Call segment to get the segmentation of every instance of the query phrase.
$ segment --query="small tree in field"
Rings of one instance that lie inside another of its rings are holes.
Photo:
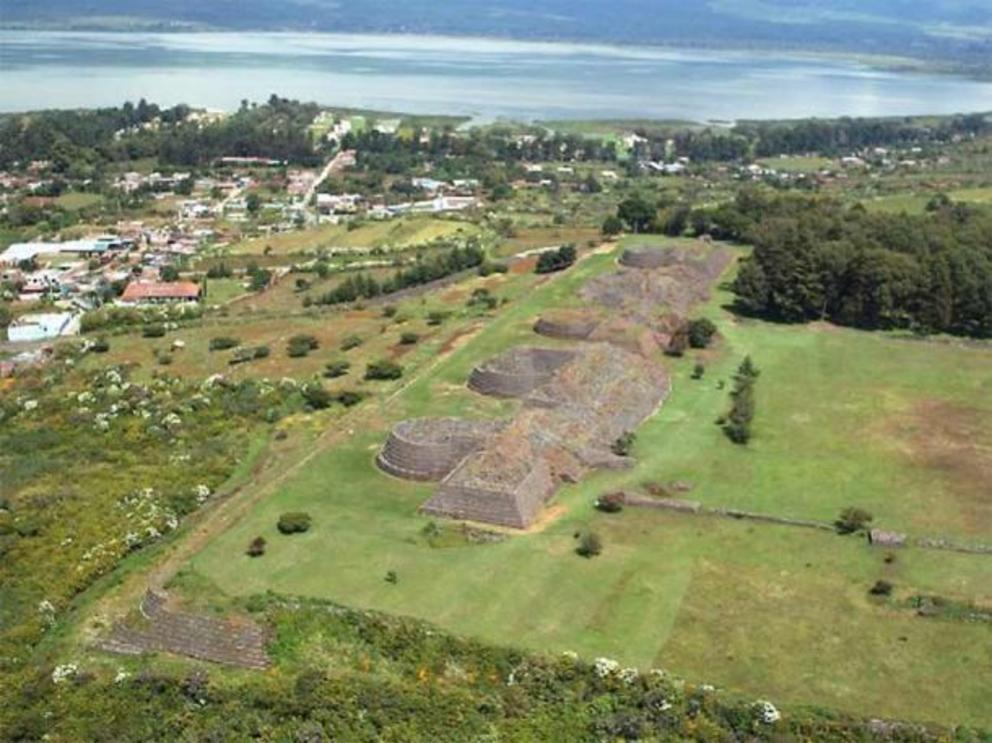
[[[580,537],[580,541],[576,551],[581,557],[590,558],[600,555],[602,551],[602,542],[599,536],[594,532],[586,532]]]
[[[866,530],[873,519],[873,515],[861,508],[853,507],[848,507],[842,511],[839,517],[835,522],[835,526],[838,532],[842,534],[851,534]]]
[[[265,554],[266,541],[263,537],[259,536],[251,541],[246,551],[246,554],[251,557],[259,557]]]

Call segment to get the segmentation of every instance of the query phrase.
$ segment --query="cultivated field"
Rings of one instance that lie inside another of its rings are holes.
[[[464,389],[472,366],[517,342],[535,342],[531,324],[546,308],[577,305],[576,290],[586,279],[614,268],[617,252],[599,253],[554,279],[509,278],[513,300],[495,319],[418,351],[430,356],[407,385],[395,386],[343,423],[343,443],[313,455],[269,496],[194,559],[185,578],[204,589],[242,595],[268,590],[330,598],[342,603],[428,619],[456,632],[533,648],[609,657],[795,705],[810,704],[887,717],[990,725],[992,625],[959,619],[919,617],[905,602],[918,593],[992,606],[992,557],[904,549],[890,562],[862,539],[802,529],[628,508],[612,516],[593,510],[593,498],[618,487],[639,489],[645,482],[683,480],[695,484],[690,497],[705,503],[830,522],[846,505],[867,508],[881,526],[912,533],[992,543],[992,348],[951,343],[916,341],[825,326],[779,326],[737,319],[721,307],[730,296],[720,291],[700,313],[715,318],[724,338],[702,356],[708,369],[702,381],[689,379],[696,355],[666,362],[676,378],[670,402],[637,433],[635,470],[600,474],[560,491],[540,527],[495,544],[471,544],[455,526],[442,524],[442,534],[428,540],[417,508],[434,490],[380,474],[372,461],[391,424],[414,415],[506,415],[516,403],[486,399]],[[734,447],[713,422],[726,409],[730,375],[746,353],[759,367],[755,437],[747,448]],[[282,538],[274,527],[280,512],[303,509],[313,515],[314,529],[303,535]],[[576,531],[592,527],[603,537],[604,553],[591,561],[574,555]],[[270,543],[264,558],[248,559],[244,547],[259,534]],[[882,577],[896,586],[889,600],[869,597],[868,588]]]

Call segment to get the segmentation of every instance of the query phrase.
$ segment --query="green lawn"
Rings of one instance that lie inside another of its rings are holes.
[[[813,156],[806,157],[800,156],[786,157],[765,158],[758,161],[763,167],[770,168],[780,172],[799,173],[816,173],[836,166],[836,161],[828,158]]]
[[[408,483],[379,474],[372,461],[391,421],[422,414],[498,414],[513,403],[484,400],[465,391],[463,383],[473,364],[515,342],[532,341],[531,324],[543,308],[576,303],[575,289],[592,274],[612,268],[615,255],[601,254],[529,292],[419,381],[367,408],[364,425],[351,426],[347,443],[320,455],[192,561],[193,574],[231,595],[270,590],[331,598],[343,603],[425,618],[457,632],[531,648],[615,657],[625,663],[666,667],[675,674],[791,704],[815,704],[859,713],[901,718],[992,725],[987,696],[992,680],[987,652],[992,626],[921,618],[866,595],[874,580],[885,577],[896,585],[896,600],[921,592],[992,603],[992,558],[906,549],[889,565],[859,538],[780,527],[628,509],[614,517],[596,513],[590,504],[596,494],[649,480],[691,480],[699,501],[830,520],[847,504],[866,506],[887,527],[992,541],[992,507],[983,475],[992,439],[992,350],[910,341],[846,330],[736,322],[719,307],[728,297],[719,293],[704,311],[717,319],[725,338],[710,357],[704,382],[690,381],[692,357],[669,363],[676,374],[672,399],[638,434],[636,470],[598,474],[559,492],[555,502],[561,512],[543,531],[515,536],[499,544],[431,547],[420,534],[427,520],[415,512],[434,486]],[[727,391],[717,389],[746,352],[758,363],[756,439],[746,450],[726,441],[713,421],[726,407]],[[274,528],[280,512],[308,510],[316,526],[303,536],[283,537]],[[573,554],[576,530],[592,527],[604,537],[604,555],[588,561]],[[270,542],[264,558],[249,559],[243,549],[258,534]],[[383,580],[390,569],[399,575],[395,586]]]

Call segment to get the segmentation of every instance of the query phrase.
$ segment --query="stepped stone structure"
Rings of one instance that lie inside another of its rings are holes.
[[[708,296],[709,286],[731,262],[730,252],[702,244],[699,250],[636,248],[623,255],[621,271],[593,278],[578,291],[586,307],[547,313],[535,323],[537,334],[583,342],[567,349],[518,347],[474,368],[467,386],[480,394],[522,400],[522,407],[509,421],[473,422],[450,419],[427,419],[403,422],[394,429],[378,457],[380,467],[390,473],[415,480],[440,480],[436,494],[421,507],[425,513],[516,528],[531,527],[561,483],[579,481],[590,469],[630,467],[631,459],[613,454],[612,445],[627,432],[635,431],[663,402],[670,390],[670,381],[658,359],[670,336],[692,305]]]
[[[167,596],[149,590],[143,598],[140,608],[143,619],[140,623],[118,622],[96,647],[109,652],[127,655],[138,655],[151,652],[165,652],[217,663],[255,669],[264,669],[270,664],[265,649],[267,635],[263,628],[247,620],[222,619],[167,609]]]
[[[584,340],[588,338],[601,322],[601,318],[594,312],[581,310],[559,310],[546,313],[536,322],[534,329],[536,333],[549,337],[576,340]]]
[[[468,455],[477,450],[492,436],[502,428],[503,423],[496,421],[475,421],[453,418],[424,418],[401,422],[392,431],[377,458],[378,465],[387,472],[401,478],[422,481],[439,481],[447,475]]]
[[[469,378],[468,385],[473,390],[482,394],[499,397],[523,397],[537,388],[549,382],[557,370],[575,358],[575,353],[567,350],[531,347],[520,347],[511,350],[475,368]]]
[[[624,251],[619,260],[620,264],[625,267],[643,269],[658,269],[670,264],[675,260],[674,249],[645,246],[630,248]]]

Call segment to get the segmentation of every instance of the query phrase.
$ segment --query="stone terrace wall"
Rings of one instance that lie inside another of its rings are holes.
[[[482,394],[499,397],[523,397],[551,380],[555,372],[574,358],[576,353],[570,351],[531,347],[523,347],[513,349],[475,368],[470,377],[468,384],[471,389]]]
[[[619,260],[622,266],[639,269],[659,269],[678,260],[678,254],[671,248],[641,247],[634,247],[624,251]]]
[[[438,481],[448,475],[465,457],[482,447],[488,439],[498,432],[505,424],[499,421],[473,421],[451,418],[425,418],[400,422],[392,431],[377,458],[379,467],[392,475],[406,479],[421,481]]]
[[[263,628],[247,620],[236,621],[167,610],[165,596],[148,591],[141,604],[141,612],[146,621],[136,625],[121,622],[115,625],[108,634],[97,643],[97,647],[108,652],[127,655],[138,655],[151,652],[164,652],[217,663],[256,669],[265,669],[270,663],[265,651],[267,636]]]
[[[552,312],[544,315],[536,322],[534,329],[536,333],[547,337],[576,340],[583,340],[589,337],[600,323],[600,319],[592,313],[575,312],[567,313],[556,313]]]
[[[529,527],[539,515],[543,507],[554,491],[555,485],[547,462],[541,458],[531,459],[529,470],[523,479],[513,484],[487,483],[472,476],[471,457],[464,462],[465,472],[460,468],[443,481],[436,495],[426,502],[422,508],[423,512],[451,518],[494,524],[520,529]]]

